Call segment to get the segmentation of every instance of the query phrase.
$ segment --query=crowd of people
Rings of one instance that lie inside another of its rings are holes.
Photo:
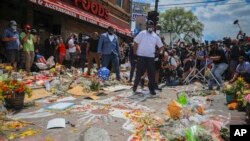
[[[118,38],[115,34],[115,29],[112,27],[108,27],[107,32],[100,35],[98,32],[95,32],[91,35],[80,33],[79,34],[73,33],[68,36],[69,37],[64,38],[60,35],[56,35],[50,34],[48,38],[42,43],[39,33],[28,24],[23,27],[23,30],[18,30],[16,21],[12,20],[9,24],[9,26],[5,29],[1,35],[1,63],[8,63],[12,65],[15,70],[24,69],[28,72],[34,71],[38,71],[39,68],[36,67],[36,62],[42,63],[46,63],[47,59],[53,57],[54,61],[57,63],[65,65],[69,68],[75,67],[80,69],[84,71],[85,68],[87,68],[87,75],[90,75],[93,67],[93,63],[97,63],[96,64],[98,70],[101,66],[111,68],[113,63],[117,75],[117,79],[120,80],[119,68],[120,62],[125,62],[124,54],[126,45],[124,42],[119,42]]]
[[[52,56],[57,63],[63,64],[70,68],[73,67],[79,68],[82,70],[87,69],[86,75],[91,75],[91,71],[95,62],[98,70],[102,66],[114,71],[119,82],[122,78],[120,75],[120,65],[126,63],[130,63],[130,75],[127,81],[131,84],[134,79],[133,90],[135,94],[139,84],[143,86],[146,78],[148,78],[148,86],[151,94],[155,96],[157,90],[162,90],[157,86],[161,83],[168,85],[179,85],[185,83],[188,78],[195,76],[198,72],[208,79],[208,88],[213,89],[214,84],[219,90],[223,85],[223,81],[233,82],[238,76],[242,76],[249,84],[250,80],[250,40],[241,30],[235,39],[225,38],[221,40],[202,43],[198,43],[193,39],[190,43],[178,41],[171,48],[166,44],[160,33],[160,26],[156,26],[150,19],[146,24],[146,30],[141,31],[138,35],[135,36],[133,42],[121,42],[119,37],[115,34],[115,29],[111,26],[107,28],[107,32],[103,33],[93,32],[93,35],[86,35],[81,33],[77,34],[72,34],[66,39],[59,35],[56,36],[51,34],[45,41],[43,46],[36,30],[29,25],[26,25],[20,34],[17,30],[17,23],[14,21],[10,21],[9,27],[4,30],[1,40],[5,48],[4,52],[1,56],[2,60],[11,64],[15,69],[24,68],[28,72],[33,71],[34,62],[42,62],[46,63],[46,59]],[[134,76],[136,70],[136,75]]]

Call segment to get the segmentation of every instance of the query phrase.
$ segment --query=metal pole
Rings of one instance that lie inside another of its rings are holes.
[[[155,11],[158,11],[158,6],[159,0],[155,0]]]
[[[242,31],[241,27],[239,23],[237,23],[237,24],[241,31]]]
[[[172,40],[171,37],[172,39],[171,34],[171,30],[170,32],[170,48],[172,48]]]

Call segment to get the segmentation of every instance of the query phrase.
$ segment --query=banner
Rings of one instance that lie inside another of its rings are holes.
[[[97,25],[101,27],[106,28],[109,26],[110,26],[114,27],[117,31],[118,32],[125,35],[130,36],[131,36],[131,34],[130,29],[125,29],[127,28],[120,27],[112,23],[105,21],[105,19],[99,18],[94,15],[92,15],[84,11],[74,7],[68,4],[66,4],[57,0],[28,0],[31,2],[44,7],[60,12],[65,14],[79,19],[93,24]]]

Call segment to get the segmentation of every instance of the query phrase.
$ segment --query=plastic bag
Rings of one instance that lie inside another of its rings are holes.
[[[54,66],[55,66],[55,64],[54,57],[52,56],[47,59],[47,63],[46,63],[48,66],[50,68]]]
[[[184,106],[188,104],[188,97],[186,93],[187,92],[181,92],[180,97],[179,95],[178,102],[183,106]]]
[[[48,68],[49,67],[45,64],[43,63],[36,63],[36,65],[40,70],[44,70]]]
[[[199,126],[195,125],[187,129],[186,134],[187,140],[190,141],[212,141],[213,139],[213,138],[212,134],[208,132],[204,129]]]
[[[181,112],[182,108],[181,104],[180,104],[174,100],[172,101],[171,101],[167,108],[168,112],[166,113],[170,115],[169,116],[173,119],[179,119],[181,116]]]
[[[208,104],[206,104],[206,99],[205,97],[201,97],[197,96],[198,97],[193,97],[189,99],[189,104],[187,106],[192,112],[197,113],[201,115],[204,115],[206,107],[204,106]]]
[[[220,110],[210,110],[206,111],[206,116],[208,119],[201,124],[203,125],[205,129],[210,130],[211,130],[212,133],[216,135],[219,135],[220,133],[221,128],[225,126],[230,122],[231,118],[231,114]]]

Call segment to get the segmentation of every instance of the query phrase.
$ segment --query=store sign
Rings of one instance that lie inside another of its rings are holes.
[[[146,17],[147,15],[147,11],[149,10],[150,4],[146,3],[134,2],[132,4],[132,15],[131,20],[134,21],[135,21],[137,17]]]
[[[114,24],[108,22],[103,19],[99,18],[95,16],[80,10],[76,7],[72,7],[71,5],[67,4],[66,4],[60,0],[28,0],[31,2],[42,6],[48,8],[71,16],[96,25],[106,28],[109,26],[111,26],[118,30],[116,31],[122,34],[130,36],[131,34],[130,30],[129,29],[125,29]],[[100,15],[102,15],[102,12],[100,12]],[[93,8],[92,9],[95,11],[95,9]],[[83,1],[85,0],[80,0]],[[98,13],[99,15],[99,10]],[[96,6],[92,6],[94,7]],[[105,14],[104,15],[105,17]]]
[[[108,16],[109,12],[102,4],[90,1],[91,0],[73,0],[75,4],[75,6],[80,8],[86,11],[90,11],[93,14],[105,19],[108,19]]]
[[[135,20],[139,17],[147,17],[147,14],[143,14],[133,13],[132,16],[132,21],[137,21]]]

